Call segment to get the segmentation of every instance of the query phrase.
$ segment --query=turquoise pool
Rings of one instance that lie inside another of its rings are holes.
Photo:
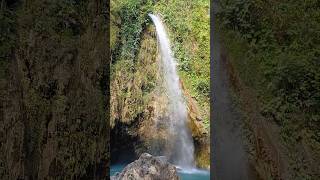
[[[196,169],[184,170],[178,169],[178,173],[181,179],[182,180],[210,180],[210,172],[207,170]],[[120,172],[123,170],[126,165],[124,164],[117,164],[115,165],[111,165],[110,172],[110,176],[114,175],[115,173]]]

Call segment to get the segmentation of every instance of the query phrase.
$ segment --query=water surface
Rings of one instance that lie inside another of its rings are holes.
[[[182,180],[209,180],[210,178],[210,172],[206,170],[197,169],[183,170],[179,170],[178,168],[178,174],[181,179]],[[125,167],[127,165],[123,164],[117,164],[115,165],[111,165],[110,172],[110,176],[112,176],[116,174],[117,172],[121,172]]]

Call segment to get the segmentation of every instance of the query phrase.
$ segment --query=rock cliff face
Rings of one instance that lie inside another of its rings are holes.
[[[115,175],[116,176],[111,176],[110,180],[142,180],[140,179],[149,180],[153,180],[157,179],[166,180],[179,180],[177,173],[176,167],[172,165],[166,161],[165,157],[153,157],[152,155],[145,153],[143,153],[138,160],[135,161],[126,166],[122,172]]]
[[[132,63],[122,59],[113,65],[113,69],[111,83],[111,151],[111,155],[114,161],[118,161],[119,153],[131,156],[126,158],[130,160],[134,159],[144,152],[149,152],[155,155],[159,155],[160,153],[171,154],[166,150],[170,149],[169,144],[166,144],[168,137],[168,133],[165,125],[168,115],[167,105],[168,103],[168,98],[162,85],[163,81],[161,74],[161,68],[158,55],[156,34],[152,25],[143,32],[140,48],[137,57]],[[183,82],[181,82],[188,107],[189,126],[192,131],[192,135],[195,143],[196,159],[198,167],[208,168],[210,159],[209,140],[209,134],[204,126],[196,103],[183,86]],[[132,66],[133,70],[128,72],[127,66]]]
[[[189,127],[191,130],[195,146],[195,154],[196,164],[197,166],[202,168],[209,169],[210,167],[210,137],[209,133],[205,127],[204,128],[203,120],[199,111],[199,107],[196,102],[191,96],[185,88],[182,82],[181,81],[181,85],[187,102],[188,118],[189,122],[188,123]]]
[[[1,25],[7,27],[0,30],[8,30],[0,33],[6,34],[11,44],[1,45],[1,51],[6,55],[1,57],[1,61],[0,98],[0,179],[50,179],[55,178],[78,179],[82,178],[103,177],[108,176],[109,150],[108,87],[109,61],[107,19],[107,3],[100,1],[63,1],[35,0],[33,1],[2,1],[1,8],[1,18],[8,21],[0,21],[8,24]]]

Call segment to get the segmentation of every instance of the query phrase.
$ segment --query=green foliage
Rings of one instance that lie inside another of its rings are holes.
[[[124,74],[134,74],[139,67],[136,61],[141,44],[141,37],[142,33],[151,22],[148,16],[149,12],[160,14],[168,27],[167,30],[170,37],[173,50],[179,64],[178,68],[180,76],[184,83],[186,88],[201,106],[202,114],[203,118],[209,123],[209,105],[210,63],[209,56],[210,52],[209,45],[209,2],[205,0],[195,2],[175,1],[168,3],[164,1],[139,0],[141,1],[125,0],[123,1],[111,1],[111,35],[114,37],[111,37],[112,65],[112,79],[114,79],[116,73],[120,71]],[[155,86],[153,80],[149,80],[141,87],[144,93],[149,93]],[[129,80],[130,75],[128,75]]]
[[[205,123],[209,124],[209,108],[210,80],[210,44],[209,1],[205,0],[201,0],[199,1],[175,1],[168,3],[165,1],[159,1],[155,6],[155,12],[161,15],[166,25],[175,57],[179,63],[178,67],[180,76],[184,83],[186,88],[201,106],[202,115],[205,120]]]
[[[268,2],[257,0],[252,1],[244,0],[236,0],[226,1],[221,1],[220,10],[217,15],[223,33],[223,37],[226,46],[243,81],[258,92],[258,95],[261,102],[263,115],[271,118],[281,126],[284,139],[289,144],[303,136],[307,136],[306,141],[315,142],[320,146],[320,126],[319,122],[320,112],[320,66],[319,61],[320,43],[320,5],[318,1],[314,0],[303,1],[299,0],[293,2],[284,0]],[[306,135],[305,131],[312,136]]]
[[[135,123],[142,122],[138,133],[132,133],[126,128],[130,135],[139,134],[141,140],[145,142],[138,147],[140,142],[135,143],[135,147],[136,153],[149,147],[148,142],[150,137],[145,137],[141,132],[149,130],[141,130],[150,125],[142,125],[149,119],[159,115],[164,115],[165,108],[163,107],[167,100],[161,84],[162,80],[162,76],[159,71],[157,42],[155,28],[150,18],[147,13],[159,14],[165,22],[174,53],[179,63],[178,67],[181,80],[183,81],[186,93],[191,94],[202,107],[200,108],[202,117],[205,122],[205,127],[209,129],[209,64],[209,1],[203,0],[197,2],[180,0],[170,2],[163,0],[158,1],[150,0],[113,0],[111,3],[111,50],[112,54],[111,91],[111,126],[116,132],[118,128],[115,122],[128,124],[136,130]],[[203,164],[208,165],[208,156],[203,156]],[[210,152],[206,152],[201,155],[208,155]],[[201,136],[205,136],[201,132]]]
[[[127,0],[120,2],[111,2],[115,4],[112,7],[112,15],[118,17],[113,17],[112,22],[117,24],[115,25],[119,27],[119,32],[116,33],[117,37],[119,37],[118,42],[118,46],[114,49],[112,49],[112,56],[113,62],[120,59],[126,59],[133,60],[137,54],[141,38],[141,34],[146,25],[149,20],[147,17],[147,13],[151,11],[152,1],[148,0],[143,0],[139,1],[133,0]]]

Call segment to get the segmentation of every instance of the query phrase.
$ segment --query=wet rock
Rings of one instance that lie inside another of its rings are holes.
[[[117,173],[115,176],[111,176],[110,180],[142,180],[140,179],[149,180],[179,180],[177,173],[176,167],[169,163],[168,162],[165,157],[161,156],[156,157],[151,155],[147,153],[143,153],[138,160],[135,161],[126,166],[122,172],[121,173]]]
[[[198,105],[196,101],[190,94],[185,87],[183,83],[183,81],[180,82],[184,93],[184,95],[186,98],[188,114],[188,125],[192,133],[193,141],[194,139],[195,153],[195,162],[197,167],[205,169],[210,169],[210,135],[207,129],[205,128],[203,119]]]

